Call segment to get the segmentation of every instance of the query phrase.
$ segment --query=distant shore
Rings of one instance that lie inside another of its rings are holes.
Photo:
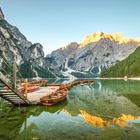
[[[124,77],[126,78],[119,77],[115,78],[116,77],[112,78],[114,77],[103,77],[105,78],[99,77],[95,77],[97,78],[76,78],[72,80],[83,79],[101,79],[105,80],[103,79],[108,80],[126,80],[124,81],[129,80],[136,80],[140,81],[140,77],[136,77],[128,78]],[[41,79],[59,79],[57,80],[63,79],[68,80],[71,78],[38,78]]]
[[[116,80],[114,79],[119,80],[136,80],[140,81],[140,77],[136,77],[128,78],[120,78],[122,77],[115,78],[111,77],[103,78],[99,77],[101,78],[94,78],[97,79],[104,79],[108,80],[106,79],[111,80],[111,79],[114,80],[112,79]]]
[[[129,78],[127,79],[134,80],[140,80],[140,77],[135,77],[137,78]]]

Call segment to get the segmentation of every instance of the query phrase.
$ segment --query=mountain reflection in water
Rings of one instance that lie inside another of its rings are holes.
[[[106,120],[101,117],[95,116],[93,116],[86,112],[82,110],[80,110],[82,117],[83,115],[84,120],[93,125],[97,127],[102,128],[106,127],[110,125],[114,125],[125,126],[129,124],[130,122],[128,121],[137,120],[135,119],[140,119],[140,116],[133,116],[129,114],[129,115],[122,114],[121,116],[117,118],[113,118],[112,120]]]
[[[122,138],[127,139],[138,140],[140,137],[140,86],[140,82],[116,80],[97,80],[96,83],[91,84],[79,85],[70,89],[70,90],[67,96],[67,100],[55,106],[50,107],[44,106],[32,106],[18,109],[16,108],[11,109],[7,108],[1,106],[0,115],[0,138],[4,138],[1,140],[25,140],[25,138],[28,140],[32,139],[39,140],[44,140],[48,139],[57,140],[61,139],[68,140],[75,140],[79,139],[90,140],[94,139],[101,140],[109,140],[116,139],[121,140]],[[63,80],[59,81],[53,81],[53,80],[49,83],[63,83],[68,82]]]

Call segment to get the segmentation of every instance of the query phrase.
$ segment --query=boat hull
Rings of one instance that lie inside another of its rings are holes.
[[[67,96],[68,90],[66,89],[61,90],[59,91],[54,94],[49,95],[44,97],[40,99],[41,104],[43,105],[52,106],[60,102],[61,102],[66,99],[66,94]]]

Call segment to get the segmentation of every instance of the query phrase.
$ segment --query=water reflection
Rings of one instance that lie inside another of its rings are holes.
[[[10,109],[3,106],[0,111],[0,137],[4,140],[10,139],[11,140],[19,140],[30,139],[40,140],[52,139],[56,140],[61,139],[67,140],[71,139],[75,140],[80,139],[99,139],[97,140],[104,139],[115,139],[116,137],[119,139],[123,138],[126,139],[138,139],[140,136],[140,85],[139,87],[140,82],[134,82],[126,81],[128,82],[120,81],[105,80],[99,81],[99,79],[96,83],[92,84],[81,85],[72,88],[67,96],[67,100],[61,103],[56,106],[51,107],[43,106],[32,106],[30,107],[17,109],[17,108]],[[49,82],[52,83],[66,82],[65,80],[57,81],[50,80]]]
[[[117,94],[119,93],[114,90],[110,90],[109,88],[103,88],[100,90],[98,90],[98,84],[94,84],[91,86],[92,85],[88,85],[78,86],[73,88],[68,95],[67,99],[68,101],[68,105],[65,107],[68,112],[73,112],[78,114],[79,112],[79,110],[83,110],[92,114],[108,115],[112,116],[112,115],[117,117],[118,116],[123,113],[126,114],[135,114],[140,115],[140,108],[134,103],[123,95]]]
[[[139,123],[140,121],[140,116],[133,116],[129,114],[128,115],[124,114],[123,114],[117,118],[113,118],[110,120],[105,120],[104,118],[97,116],[90,115],[90,114],[82,110],[80,110],[82,117],[83,115],[84,120],[93,125],[97,127],[102,128],[106,127],[110,125],[113,125],[126,126],[132,122],[133,120],[133,122],[137,119],[139,119]]]

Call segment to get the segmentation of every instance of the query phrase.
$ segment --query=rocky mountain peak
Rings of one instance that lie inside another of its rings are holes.
[[[59,49],[61,50],[70,49],[74,49],[78,47],[80,45],[76,42],[72,42],[68,44],[67,44],[64,46]]]
[[[0,67],[1,65],[0,71],[2,71],[1,68],[3,67],[5,68],[7,64],[11,67],[12,65],[12,60],[15,55],[16,57],[16,62],[18,66],[18,69],[23,77],[29,78],[36,77],[55,77],[44,65],[45,61],[43,49],[43,46],[39,43],[32,44],[31,42],[26,39],[26,38],[20,31],[17,27],[13,26],[10,24],[4,19],[3,19],[4,17],[1,11],[0,24]],[[11,72],[11,68],[10,71],[8,68],[8,72]]]
[[[0,9],[0,20],[3,19],[4,19],[4,15],[1,8]]]
[[[138,47],[139,45],[140,47],[140,38],[138,38],[134,40],[139,43]]]
[[[30,56],[34,59],[43,58],[44,56],[43,47],[40,43],[36,43],[32,45],[28,50],[30,52]]]
[[[87,36],[86,37],[82,43],[81,42],[80,46],[83,47],[91,43],[96,42],[97,42],[102,39],[108,39],[116,42],[121,44],[122,43],[129,43],[133,41],[132,39],[124,38],[122,34],[122,33],[109,34],[102,32],[98,32],[91,34]]]

